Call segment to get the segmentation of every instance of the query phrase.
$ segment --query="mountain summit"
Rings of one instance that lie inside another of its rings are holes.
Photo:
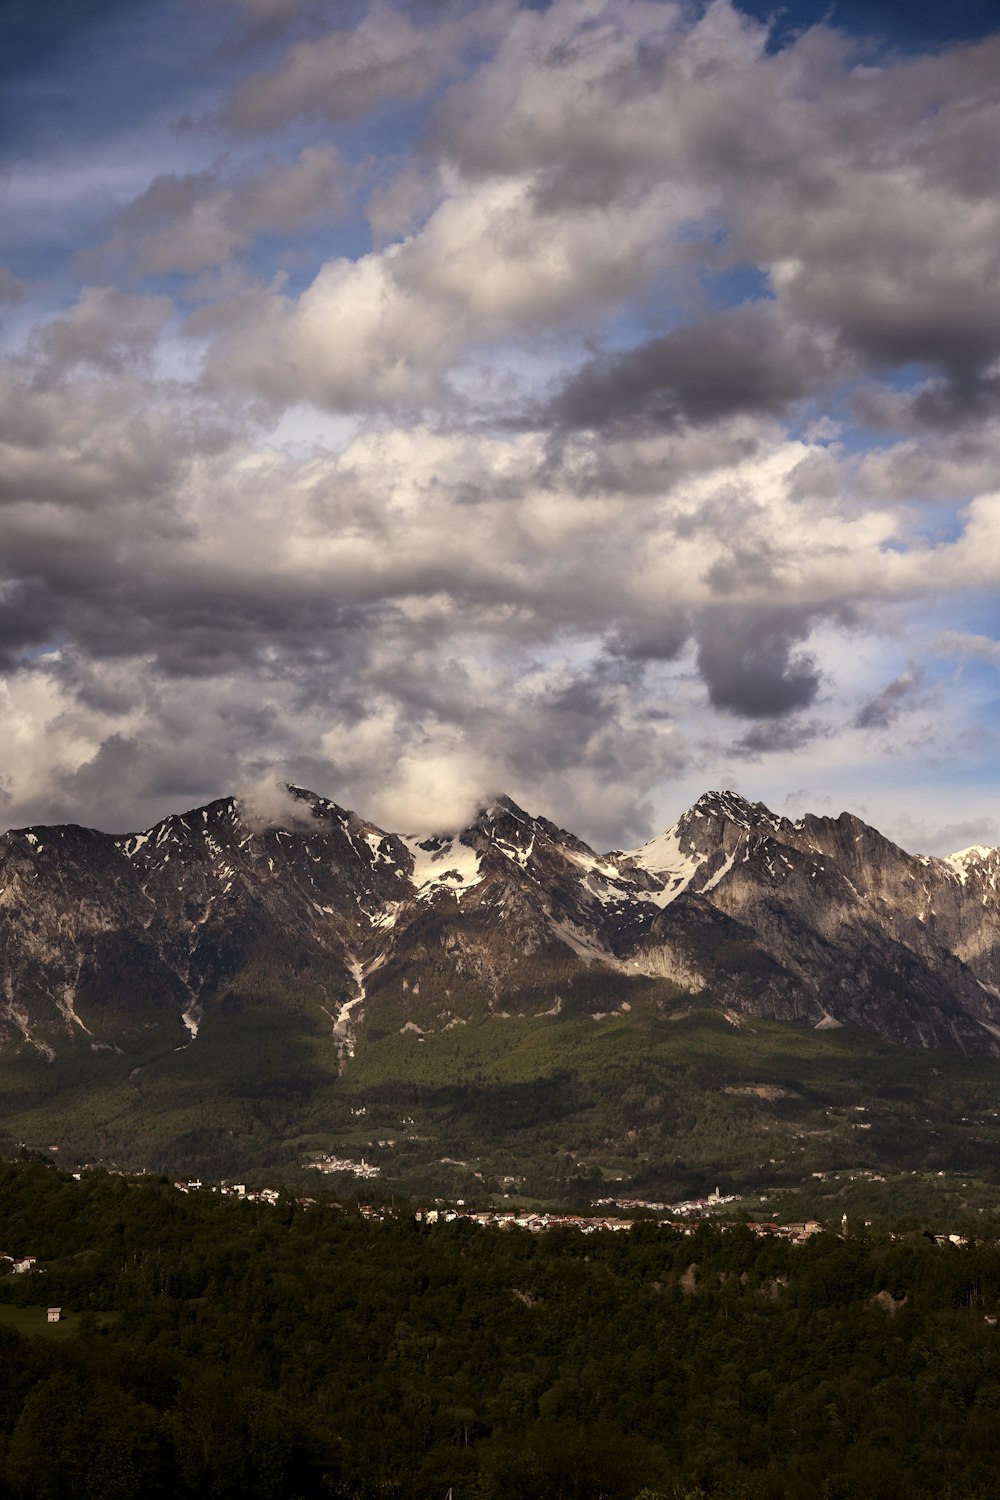
[[[0,1045],[51,1059],[68,1048],[128,1051],[155,1036],[173,1048],[202,1044],[201,1027],[268,995],[296,1008],[304,1026],[326,1028],[343,1061],[365,1027],[427,1032],[490,1016],[552,1014],[564,1006],[605,1014],[644,994],[695,991],[733,1011],[824,1028],[851,1024],[900,1044],[1000,1054],[1000,851],[976,848],[942,859],[908,854],[852,815],[790,821],[731,792],[708,792],[669,829],[638,849],[600,854],[572,834],[500,795],[458,833],[425,837],[388,832],[304,788],[291,786],[282,813],[268,818],[233,796],[169,818],[149,830],[117,837],[72,825],[8,831],[0,839]]]

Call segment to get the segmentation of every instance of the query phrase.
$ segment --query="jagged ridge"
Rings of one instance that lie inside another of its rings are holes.
[[[459,833],[426,838],[389,833],[304,788],[292,787],[279,827],[231,797],[165,820],[149,831],[117,837],[74,826],[9,831],[0,838],[0,1041],[49,1056],[71,1044],[125,1050],[154,1034],[175,1048],[192,1043],[206,1014],[227,1003],[236,982],[258,987],[260,973],[278,974],[312,1019],[333,1035],[342,1058],[351,1053],[360,1024],[427,1031],[487,1015],[551,1013],[566,1002],[601,1013],[629,1004],[637,985],[668,979],[739,1011],[825,1027],[852,1023],[904,1044],[1000,1053],[1000,927],[996,895],[1000,852],[977,847],[941,860],[908,854],[850,814],[791,822],[730,792],[707,792],[673,827],[637,850],[600,855],[572,834],[500,796]]]

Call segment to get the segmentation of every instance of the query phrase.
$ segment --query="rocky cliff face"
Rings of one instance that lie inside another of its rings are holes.
[[[850,815],[790,822],[731,793],[707,793],[674,827],[638,850],[599,855],[571,834],[499,797],[459,834],[422,839],[391,834],[303,788],[293,788],[283,826],[268,826],[232,797],[168,820],[147,832],[117,837],[73,826],[12,831],[0,836],[0,1044],[51,1056],[68,1046],[122,1050],[153,1034],[175,1048],[195,1044],[204,1016],[266,970],[333,1034],[342,1057],[352,1050],[359,1027],[439,1029],[491,1014],[558,1012],[563,1005],[607,1012],[664,978],[742,1012],[823,1027],[852,1024],[903,1044],[1000,1053],[1000,851],[976,849],[942,860],[908,854]]]
[[[731,794],[708,794],[664,838],[699,863],[682,887],[686,900],[670,913],[673,941],[683,941],[695,893],[744,929],[739,942],[749,945],[747,968],[758,978],[753,984],[726,950],[701,952],[703,969],[737,1008],[823,1026],[851,1023],[903,1044],[994,1051],[996,1039],[996,894],[977,869],[974,877],[965,868],[966,855],[945,860],[909,855],[849,813],[835,819],[808,817],[795,824]],[[658,839],[635,857],[655,864]]]

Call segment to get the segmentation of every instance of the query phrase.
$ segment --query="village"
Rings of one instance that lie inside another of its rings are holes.
[[[641,1223],[672,1229],[687,1237],[695,1234],[702,1223],[712,1222],[724,1231],[743,1226],[758,1238],[777,1238],[800,1246],[831,1227],[816,1219],[787,1222],[718,1217],[719,1211],[741,1201],[738,1195],[723,1195],[718,1188],[704,1197],[670,1203],[619,1197],[596,1199],[591,1207],[617,1211],[589,1215],[528,1209],[491,1208],[473,1209],[460,1200],[450,1203],[436,1198],[432,1207],[411,1207],[382,1203],[345,1203],[327,1200],[327,1205],[343,1212],[355,1211],[367,1221],[380,1222],[405,1217],[411,1210],[416,1223],[431,1227],[462,1221],[484,1227],[538,1234],[557,1229],[569,1229],[585,1235],[601,1232],[628,1232]],[[282,1190],[272,1187],[250,1188],[244,1183],[207,1183],[198,1178],[176,1179],[172,1185],[181,1194],[209,1192],[246,1203],[276,1207],[283,1197]],[[0,1274],[23,1275],[43,1271],[34,1254],[0,1252]],[[938,1245],[965,1246],[969,1237],[955,1233],[930,1235]],[[322,1206],[317,1198],[297,1195],[293,1200],[302,1210]],[[330,1159],[322,1170],[329,1172],[345,1167],[358,1167],[357,1163],[338,1163]],[[848,1216],[844,1213],[837,1230],[842,1236],[848,1232]],[[87,1168],[81,1168],[70,1175],[79,1182]],[[351,1175],[376,1176],[379,1169],[371,1167],[368,1172]],[[128,1178],[131,1174],[111,1168],[112,1174]]]
[[[610,1216],[591,1216],[572,1214],[495,1210],[477,1211],[454,1207],[416,1211],[416,1221],[429,1225],[467,1220],[483,1227],[521,1230],[534,1233],[560,1228],[568,1228],[583,1234],[630,1231],[640,1223],[652,1223],[661,1228],[671,1228],[685,1236],[692,1236],[703,1220],[688,1219],[679,1223],[671,1219],[626,1219]],[[759,1237],[771,1236],[786,1239],[795,1244],[802,1244],[815,1235],[825,1231],[826,1226],[814,1219],[799,1223],[782,1224],[747,1221],[744,1226]],[[732,1222],[724,1222],[717,1226],[724,1230],[736,1227]]]

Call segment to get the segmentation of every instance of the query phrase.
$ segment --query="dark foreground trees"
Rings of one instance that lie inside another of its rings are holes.
[[[993,1245],[943,1246],[922,1235],[821,1236],[803,1247],[705,1227],[690,1237],[649,1224],[627,1234],[501,1233],[458,1222],[426,1229],[407,1217],[379,1223],[330,1202],[257,1206],[94,1173],[77,1182],[31,1163],[0,1167],[0,1248],[38,1255],[39,1272],[0,1278],[0,1500],[131,1500],[132,1496],[442,1500],[568,1500],[903,1500],[982,1500],[1000,1493],[1000,1324],[1000,1251]],[[28,1304],[62,1305],[66,1324],[29,1338],[2,1323],[28,1317]]]

